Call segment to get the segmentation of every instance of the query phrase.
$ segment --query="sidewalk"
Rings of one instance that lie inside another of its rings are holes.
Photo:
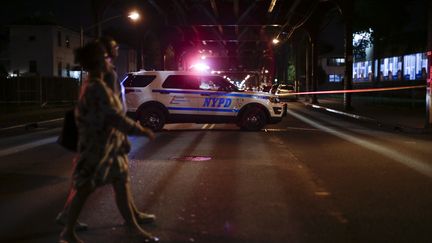
[[[345,110],[343,102],[343,95],[339,96],[318,96],[318,104],[315,105],[311,104],[311,99],[307,102],[304,97],[298,100],[310,108],[320,110],[370,123],[374,123],[376,125],[406,132],[425,133],[431,132],[431,129],[425,128],[426,124],[426,106],[425,101],[419,100],[410,101],[393,99],[389,99],[385,100],[367,97],[352,96],[352,101],[351,103],[352,109],[348,111]]]
[[[20,107],[15,110],[11,109],[8,110],[4,109],[0,111],[0,131],[9,129],[10,128],[15,128],[19,129],[21,128],[26,129],[36,127],[41,123],[53,120],[59,120],[63,118],[65,111],[72,108],[72,105],[55,105],[44,107],[34,106]]]

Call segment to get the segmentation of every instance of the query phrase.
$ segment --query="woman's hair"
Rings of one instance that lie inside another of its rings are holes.
[[[94,41],[88,43],[84,46],[75,50],[74,55],[75,53],[75,63],[77,63],[81,65],[84,70],[88,71],[100,68],[102,64],[104,61],[106,54],[107,56],[105,49],[101,43]]]
[[[118,48],[118,44],[117,43],[112,37],[108,36],[101,36],[97,41],[101,43],[106,50],[108,55],[111,57],[115,56],[114,55],[114,48]]]

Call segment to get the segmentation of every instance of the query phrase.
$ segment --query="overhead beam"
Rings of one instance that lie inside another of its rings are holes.
[[[173,0],[174,5],[176,8],[180,13],[182,20],[183,23],[186,24],[187,24],[186,17],[187,16],[186,13],[183,8],[181,4],[179,4],[178,0]]]
[[[222,41],[234,43],[247,42],[268,42],[263,40],[257,39],[247,39],[243,40],[233,39],[225,39]],[[219,42],[222,40],[212,39],[200,39],[200,41],[204,41],[209,43],[214,42],[214,43]]]
[[[256,2],[255,2],[249,6],[247,10],[245,10],[245,11],[240,17],[237,21],[237,24],[240,24],[244,19],[244,17],[245,19],[247,15],[248,16],[251,11],[256,7]]]
[[[160,14],[164,16],[165,22],[165,23],[169,22],[167,20],[167,15],[163,9],[153,0],[148,0],[148,1]]]
[[[276,4],[277,0],[271,0],[271,2],[268,9],[268,13],[271,13],[273,11],[274,7]]]
[[[219,18],[219,14],[216,2],[215,0],[210,0],[211,6],[215,17],[218,18]],[[223,35],[223,29],[221,25],[218,25],[218,30],[221,35]],[[215,19],[214,17],[213,19]]]
[[[221,45],[225,48],[226,48],[226,44],[227,43],[223,42],[222,34],[223,36],[223,29],[221,25],[219,24],[218,23],[214,17],[206,8],[201,5],[200,6],[201,8],[204,13],[208,16],[211,21],[212,22],[214,23],[213,26],[217,26],[219,33],[217,32],[215,32],[215,34],[221,41]]]
[[[239,16],[239,0],[234,0],[233,5],[233,11],[236,18],[240,17]],[[237,25],[235,28],[235,33],[238,37],[239,31],[239,29]]]
[[[275,24],[223,24],[225,25],[217,24],[196,24],[192,26],[203,27],[216,27],[220,26],[225,27],[280,27],[283,25]]]
[[[216,2],[215,0],[210,0],[211,5],[213,12],[216,17],[219,17],[219,15]]]

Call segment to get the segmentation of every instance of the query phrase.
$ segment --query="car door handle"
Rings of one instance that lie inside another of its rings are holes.
[[[159,91],[161,95],[162,94],[170,94],[170,92],[168,91]]]
[[[206,93],[201,93],[201,96],[210,96],[210,94]]]

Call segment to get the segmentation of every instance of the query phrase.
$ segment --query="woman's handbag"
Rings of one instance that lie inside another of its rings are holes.
[[[75,121],[74,109],[73,109],[66,111],[66,112],[64,116],[63,127],[60,135],[58,139],[57,138],[57,143],[67,149],[75,152],[77,151],[78,143],[78,130]]]

